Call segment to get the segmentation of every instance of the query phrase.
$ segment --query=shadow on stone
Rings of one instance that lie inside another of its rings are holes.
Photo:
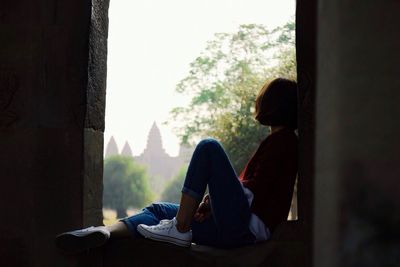
[[[295,232],[295,222],[288,222],[278,228],[271,240],[251,246],[227,250],[198,245],[194,245],[188,249],[169,244],[143,239],[125,239],[110,242],[104,249],[104,267],[112,266],[114,267],[125,266],[189,266],[193,267],[200,266],[216,267],[227,266],[271,266],[275,267],[304,266],[304,243],[290,235]],[[288,229],[287,233],[284,229]]]

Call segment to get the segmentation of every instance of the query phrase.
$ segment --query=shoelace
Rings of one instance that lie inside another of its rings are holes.
[[[167,229],[171,227],[172,227],[173,223],[173,220],[167,220],[163,219],[165,220],[161,220],[159,224],[157,225],[152,226],[153,229],[158,230],[162,230]]]

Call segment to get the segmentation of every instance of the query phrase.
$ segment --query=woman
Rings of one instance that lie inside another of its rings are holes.
[[[138,238],[142,237],[187,247],[193,242],[199,244],[225,248],[232,248],[267,240],[277,225],[286,220],[290,207],[297,170],[297,138],[294,132],[297,127],[297,86],[294,81],[278,78],[264,85],[257,97],[255,105],[255,118],[261,124],[270,127],[270,133],[260,145],[238,178],[228,158],[220,144],[211,138],[200,142],[194,152],[184,182],[180,204],[164,203],[155,203],[143,209],[141,213],[121,220],[114,225],[94,227],[64,233],[56,237],[56,245],[64,251],[77,252],[102,245],[110,238],[130,237]],[[203,197],[207,186],[210,192]]]

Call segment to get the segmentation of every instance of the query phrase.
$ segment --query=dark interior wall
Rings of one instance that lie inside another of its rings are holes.
[[[327,0],[320,0],[318,19],[318,61],[316,166],[315,201],[315,266],[399,266],[400,260],[400,212],[400,144],[399,140],[400,132],[399,116],[400,112],[400,37],[399,32],[400,18],[398,14],[400,7],[400,1],[344,0],[333,1]]]
[[[298,232],[299,238],[303,241],[305,254],[304,257],[306,261],[304,266],[311,266],[312,262],[312,246],[313,198],[314,176],[315,127],[315,99],[316,77],[316,30],[317,0],[297,0],[296,19],[296,45],[299,97],[299,121],[298,125],[299,141],[298,202],[299,223],[300,229]]]
[[[76,260],[62,257],[54,248],[54,236],[63,231],[94,223],[101,223],[101,185],[104,118],[105,77],[107,24],[107,1],[94,1],[92,14],[92,2],[88,0],[30,1],[2,0],[0,4],[0,176],[1,183],[0,190],[0,266],[72,266],[76,265]]]

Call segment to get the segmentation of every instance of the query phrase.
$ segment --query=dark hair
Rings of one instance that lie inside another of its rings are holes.
[[[277,78],[269,83],[267,82],[262,88],[256,98],[255,107],[255,117],[261,124],[271,126],[285,126],[293,129],[297,129],[297,84],[295,81],[282,78]]]

